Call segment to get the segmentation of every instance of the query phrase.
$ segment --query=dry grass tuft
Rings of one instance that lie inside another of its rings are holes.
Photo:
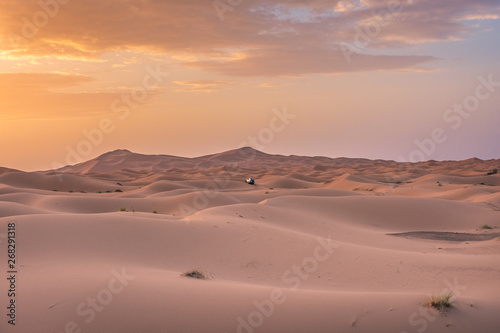
[[[452,302],[451,298],[453,297],[452,293],[447,293],[449,294],[444,294],[438,297],[432,295],[425,304],[428,307],[432,307],[440,311],[442,311],[448,308],[452,307]]]
[[[206,280],[209,279],[209,275],[204,272],[200,270],[196,269],[195,269],[193,270],[192,270],[182,274],[182,276],[198,279]]]

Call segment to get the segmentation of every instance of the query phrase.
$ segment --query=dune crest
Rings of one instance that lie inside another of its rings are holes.
[[[9,225],[15,224],[19,257],[17,270],[20,281],[17,301],[19,314],[16,325],[20,332],[62,332],[69,330],[88,332],[414,332],[498,332],[500,250],[500,175],[486,173],[500,165],[500,160],[431,161],[412,164],[378,160],[270,155],[245,146],[236,150],[194,158],[138,154],[125,150],[116,150],[79,164],[48,171],[29,172],[0,168],[0,260],[6,264],[5,236]],[[439,296],[451,292],[454,296],[453,307],[442,315],[422,305],[432,294]],[[256,180],[253,186],[244,182],[249,176]],[[5,305],[6,292],[0,298]]]

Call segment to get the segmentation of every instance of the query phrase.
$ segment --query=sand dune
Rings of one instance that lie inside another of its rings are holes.
[[[377,160],[269,155],[249,148],[242,149],[190,159],[165,155],[144,155],[118,150],[80,164],[42,172],[29,172],[0,168],[0,260],[6,273],[8,224],[16,224],[16,326],[9,325],[4,317],[0,327],[9,332],[391,332],[498,332],[500,253],[500,175],[485,175],[500,164],[499,160],[431,161],[412,164]],[[432,295],[439,295],[453,293],[453,307],[441,313],[422,304]],[[206,275],[206,281],[182,276],[193,269]],[[8,306],[7,285],[4,280],[1,302]],[[244,183],[245,177],[255,177],[256,185]]]

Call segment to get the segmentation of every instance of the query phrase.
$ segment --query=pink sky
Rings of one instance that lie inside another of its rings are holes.
[[[378,158],[399,160],[489,158],[500,158],[500,112],[499,22],[500,2],[488,0],[471,1],[459,0],[434,1],[394,0],[328,1],[324,0],[256,1],[85,0],[59,0],[25,1],[3,0],[0,5],[0,165],[25,170],[45,169],[89,159],[110,150],[124,148],[137,152],[192,156],[208,154],[248,145],[270,153]]]

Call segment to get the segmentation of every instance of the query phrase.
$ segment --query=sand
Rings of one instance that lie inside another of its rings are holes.
[[[0,285],[0,303],[4,312],[0,324],[1,332],[135,332],[498,332],[500,300],[500,175],[485,175],[491,170],[500,166],[500,160],[431,161],[411,164],[377,160],[269,155],[249,148],[195,158],[137,154],[124,150],[110,152],[90,161],[56,170],[29,172],[0,168],[0,261],[5,278]],[[452,293],[452,307],[440,312],[425,305],[431,295],[439,296]],[[8,228],[14,224],[15,228],[16,260],[13,273],[8,273]],[[8,323],[9,303],[15,301],[15,326]],[[184,276],[194,270],[205,279]],[[256,179],[255,186],[244,183],[247,176]],[[13,281],[15,296],[7,296]]]

